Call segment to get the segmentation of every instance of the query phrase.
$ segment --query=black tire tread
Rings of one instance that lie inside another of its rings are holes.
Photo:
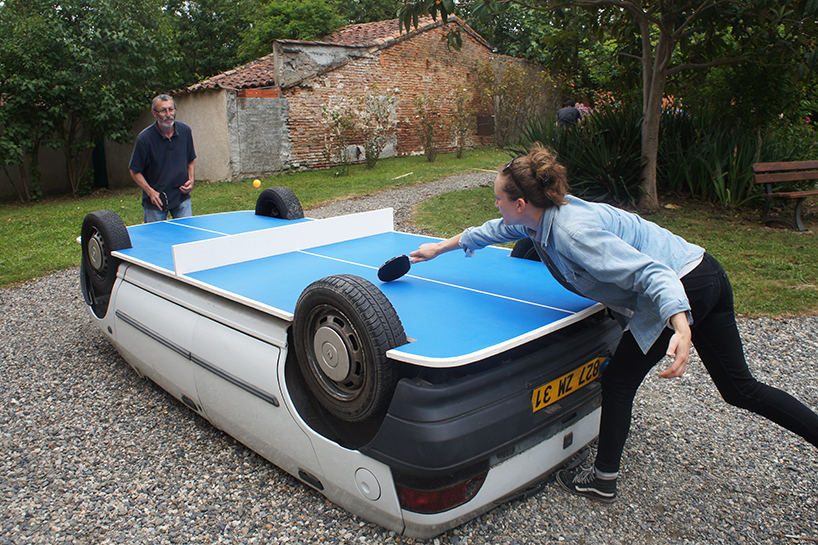
[[[259,215],[291,220],[304,218],[303,210],[300,202],[296,195],[288,188],[280,186],[273,186],[262,191],[257,200],[254,214]]]
[[[97,276],[87,262],[88,273],[96,290],[102,295],[109,293],[115,279],[116,270],[120,261],[111,256],[111,252],[132,247],[127,229],[119,215],[110,210],[98,210],[88,214],[83,221],[81,233],[82,251],[82,259],[87,261],[87,243],[92,229],[97,229],[104,242],[104,255],[107,265],[107,273],[103,279]]]
[[[104,209],[89,213],[86,217],[91,216],[97,219],[101,226],[105,226],[99,230],[104,237],[108,237],[108,245],[111,251],[115,251],[133,247],[131,242],[126,226],[117,213],[110,210]]]
[[[397,368],[386,358],[386,351],[406,343],[406,336],[400,319],[386,296],[375,285],[363,278],[353,275],[334,275],[317,280],[304,290],[296,306],[294,323],[296,352],[302,372],[316,399],[333,415],[347,422],[359,422],[379,416],[385,412],[391,399],[398,377]],[[355,312],[356,316],[348,316],[349,320],[360,320],[363,331],[370,341],[374,360],[372,363],[373,369],[367,371],[375,374],[373,402],[362,410],[350,411],[341,410],[337,407],[323,402],[319,386],[311,375],[309,366],[306,362],[306,345],[312,340],[304,338],[310,334],[300,329],[310,325],[304,323],[314,300],[325,300],[328,292],[349,305]]]
[[[101,318],[105,315],[110,294],[114,284],[120,260],[111,256],[111,252],[128,248],[132,246],[128,231],[119,215],[110,210],[97,210],[86,215],[81,228],[82,264],[80,271],[84,298],[88,304],[92,306],[95,314]],[[91,235],[92,229],[98,231],[104,246],[104,257],[106,266],[103,274],[96,273],[88,262],[88,240]]]

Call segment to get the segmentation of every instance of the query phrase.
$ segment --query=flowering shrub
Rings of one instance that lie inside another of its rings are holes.
[[[425,156],[429,162],[434,162],[437,152],[436,134],[441,125],[439,112],[433,98],[424,94],[420,96],[416,97],[415,103],[418,122],[418,126]]]
[[[457,158],[461,158],[475,122],[475,112],[471,103],[472,97],[472,93],[467,89],[461,89],[455,92],[454,105],[454,112],[451,118],[450,125],[453,138],[456,144],[456,154]]]
[[[594,109],[591,108],[582,103],[578,103],[577,102],[576,107],[580,112],[583,118],[594,113]]]
[[[349,147],[353,139],[355,124],[355,116],[349,107],[331,107],[325,104],[322,108],[322,114],[326,127],[324,138],[324,158],[329,163],[335,163],[340,165],[337,175],[343,176],[348,174],[350,162]]]
[[[355,98],[353,104],[334,107],[328,105],[322,106],[322,116],[326,125],[324,156],[328,163],[335,163],[340,165],[339,175],[344,175],[348,173],[349,164],[359,159],[358,155],[351,157],[350,150],[359,150],[363,148],[366,169],[374,168],[387,145],[396,140],[397,117],[396,112],[396,97],[394,91],[388,90],[384,93],[378,93],[377,86],[373,85],[367,92]],[[359,141],[361,146],[351,146]]]

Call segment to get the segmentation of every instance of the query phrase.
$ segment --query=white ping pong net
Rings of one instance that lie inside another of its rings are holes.
[[[262,230],[176,245],[172,246],[175,274],[184,275],[199,271],[232,264],[250,261],[267,257],[383,233],[393,230],[393,208],[378,210],[329,218],[295,223]]]

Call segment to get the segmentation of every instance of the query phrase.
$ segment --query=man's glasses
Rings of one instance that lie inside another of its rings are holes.
[[[161,114],[165,114],[172,113],[176,111],[176,107],[168,107],[170,108],[165,108],[158,110],[155,109],[154,111]]]

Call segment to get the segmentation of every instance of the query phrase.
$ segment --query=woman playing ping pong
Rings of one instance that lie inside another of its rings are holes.
[[[658,376],[665,378],[680,377],[686,369],[692,343],[723,398],[730,404],[755,412],[798,434],[818,448],[818,415],[790,395],[757,381],[748,369],[734,315],[732,290],[726,274],[718,262],[703,249],[634,214],[600,203],[590,203],[570,195],[566,171],[550,150],[536,146],[526,155],[517,157],[500,170],[494,184],[496,203],[502,218],[489,221],[442,242],[424,244],[409,255],[414,263],[429,260],[443,253],[461,248],[469,255],[488,245],[531,238],[536,252],[554,276],[565,288],[606,305],[626,328],[616,350],[602,376],[602,410],[596,463],[584,470],[558,472],[557,481],[566,491],[607,502],[614,502],[621,455],[630,429],[632,406],[636,391],[652,367],[667,355],[673,360]]]

